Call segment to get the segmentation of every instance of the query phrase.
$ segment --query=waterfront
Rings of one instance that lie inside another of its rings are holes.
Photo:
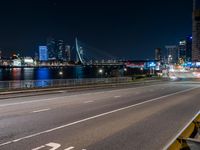
[[[119,69],[118,67],[106,67],[82,66],[75,66],[71,67],[52,67],[32,68],[0,68],[0,81],[4,81],[21,80],[39,80],[58,79],[71,79],[90,78],[98,78],[105,77],[122,76],[123,74],[123,69]]]

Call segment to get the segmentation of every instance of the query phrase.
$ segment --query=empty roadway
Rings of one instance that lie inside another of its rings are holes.
[[[47,94],[13,98],[0,100],[0,150],[50,150],[52,146],[57,150],[141,150],[152,150],[163,149],[190,120],[200,109],[200,83],[186,81],[188,82],[167,82],[143,86],[130,86],[126,87],[98,89],[73,92],[64,91],[55,91],[51,94]]]

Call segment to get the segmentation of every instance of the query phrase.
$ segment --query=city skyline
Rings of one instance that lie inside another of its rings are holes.
[[[187,150],[200,149],[200,16],[200,0],[92,0],[0,0],[0,132],[0,150]]]
[[[38,46],[46,44],[46,38],[51,37],[64,40],[72,45],[76,36],[90,45],[117,56],[121,56],[125,58],[138,59],[143,59],[149,57],[154,59],[154,50],[157,46],[163,48],[166,44],[175,44],[183,37],[192,33],[192,2],[184,2],[180,5],[179,0],[163,2],[156,0],[149,2],[138,2],[132,3],[129,1],[123,3],[111,1],[106,3],[105,1],[95,3],[90,1],[82,2],[81,1],[73,2],[59,0],[49,1],[45,0],[41,2],[37,1],[31,1],[27,2],[22,0],[18,2],[1,2],[1,10],[2,25],[0,39],[0,47],[3,51],[3,55],[11,50],[15,51],[20,49],[24,55],[34,55],[34,51],[38,49]]]

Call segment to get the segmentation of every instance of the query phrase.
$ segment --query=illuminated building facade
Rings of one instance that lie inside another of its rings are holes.
[[[39,60],[42,61],[48,61],[48,50],[47,46],[39,46]]]
[[[164,47],[167,49],[167,53],[168,55],[167,54],[168,59],[167,57],[168,61],[168,64],[174,64],[178,62],[178,49],[176,45],[169,45]]]
[[[155,60],[160,61],[161,61],[162,57],[161,50],[161,48],[156,48],[155,51]]]
[[[192,44],[192,60],[195,61],[200,61],[200,0],[193,0],[193,24],[192,35],[193,33],[192,38],[193,38],[192,41],[193,39]]]

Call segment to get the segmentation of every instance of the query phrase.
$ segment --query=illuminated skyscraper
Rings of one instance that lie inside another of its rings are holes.
[[[185,62],[190,62],[192,59],[192,37],[191,35],[187,36],[185,36],[187,37],[179,41],[178,50],[178,58],[180,61],[180,59]]]
[[[178,49],[176,45],[169,45],[164,47],[167,49],[168,56],[167,60],[168,58],[168,63],[170,64],[174,64],[178,62]]]
[[[48,51],[47,46],[39,46],[39,60],[42,61],[47,61],[48,59]]]
[[[64,59],[63,54],[64,56],[65,45],[63,40],[58,40],[56,43],[56,56],[57,54],[56,58],[59,60],[63,60]]]
[[[192,41],[192,60],[195,61],[200,61],[200,0],[193,0],[193,24],[192,35],[193,33],[192,38],[193,38]]]
[[[155,51],[155,60],[161,61],[161,56],[162,58],[161,53],[161,48],[156,48]]]
[[[56,49],[56,41],[52,38],[48,38],[47,41],[48,55],[48,59],[51,60],[56,60],[57,56]]]
[[[181,40],[179,41],[178,52],[178,58],[179,60],[182,59],[180,60],[186,61],[186,55],[187,45],[187,41],[185,40]]]
[[[192,36],[190,35],[191,36],[187,36],[186,39],[186,61],[191,61],[192,59]]]
[[[53,38],[49,38],[48,40],[47,38],[47,42],[48,54],[49,60],[57,60],[61,61],[65,59],[64,58],[65,45],[63,40],[54,40]]]
[[[70,45],[65,45],[65,53],[64,51],[65,56],[64,56],[66,61],[70,62],[71,60],[71,49]]]

